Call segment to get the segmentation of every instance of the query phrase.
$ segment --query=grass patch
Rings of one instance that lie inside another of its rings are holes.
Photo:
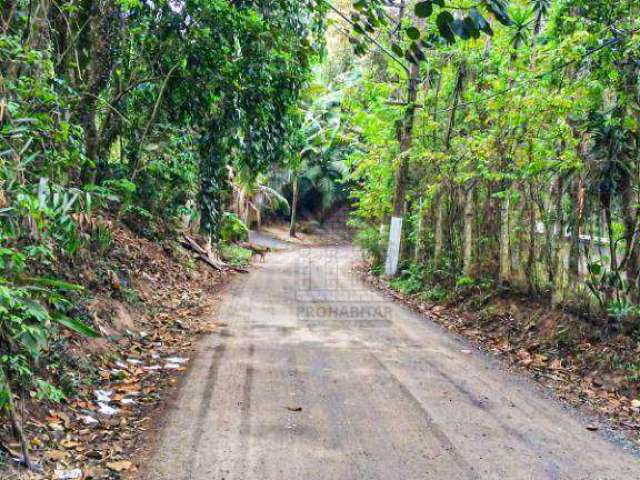
[[[235,267],[240,267],[245,266],[249,264],[252,256],[252,251],[233,244],[223,244],[220,249],[220,253],[223,260]]]

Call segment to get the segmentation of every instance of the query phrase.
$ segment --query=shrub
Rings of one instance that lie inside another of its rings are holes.
[[[238,241],[246,241],[248,238],[249,230],[245,223],[234,213],[226,212],[223,216],[221,228],[220,230],[221,240],[226,243]]]
[[[385,236],[381,235],[380,231],[371,227],[358,230],[353,241],[363,250],[363,253],[371,263],[372,269],[376,269],[383,265],[385,257],[386,243]]]

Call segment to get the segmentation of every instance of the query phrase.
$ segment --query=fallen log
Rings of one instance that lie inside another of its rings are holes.
[[[248,273],[248,270],[230,265],[222,261],[213,254],[209,244],[206,249],[199,245],[197,241],[191,237],[183,233],[183,240],[182,244],[187,248],[197,254],[197,258],[218,271],[225,271],[230,270],[242,273]]]

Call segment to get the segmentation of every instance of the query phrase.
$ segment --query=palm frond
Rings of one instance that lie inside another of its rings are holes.
[[[283,206],[290,212],[290,205],[288,201],[281,193],[274,189],[268,186],[260,185],[259,188],[260,191],[270,203],[271,207],[278,207]]]

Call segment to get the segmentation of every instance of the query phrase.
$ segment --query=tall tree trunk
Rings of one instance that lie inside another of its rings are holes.
[[[425,211],[428,210],[424,208],[424,199],[420,198],[419,202],[418,211],[418,222],[416,228],[415,242],[414,253],[414,263],[419,263],[422,259],[424,252],[424,235]]]
[[[552,233],[555,237],[554,256],[554,270],[552,300],[552,306],[556,307],[561,305],[566,302],[569,285],[570,242],[567,241],[565,233],[566,227],[566,222],[563,202],[564,198],[564,177],[559,174],[557,183],[556,216],[556,225]]]
[[[637,203],[636,194],[627,194],[634,199],[624,198],[625,212],[625,217],[626,239],[627,250],[625,258],[625,270],[628,284],[628,288],[631,298],[636,302],[640,301],[640,286],[638,282],[640,278],[640,249],[638,243],[640,235],[640,210],[636,207]]]
[[[527,220],[528,224],[528,245],[527,256],[525,266],[525,273],[528,280],[529,290],[532,293],[538,290],[538,284],[537,271],[535,268],[536,256],[536,235],[538,218],[536,214],[536,206],[534,198],[533,187],[531,182],[528,182],[528,193],[527,198],[528,212],[528,216]]]
[[[457,110],[465,79],[467,75],[466,65],[463,61],[459,66],[456,81],[456,83],[452,97],[452,101],[449,114],[446,132],[445,134],[444,145],[445,152],[448,152],[450,148],[450,144],[455,124]]]
[[[434,264],[439,265],[442,260],[442,253],[444,242],[444,221],[446,202],[446,190],[447,182],[445,178],[441,183],[437,197],[434,257]],[[455,125],[456,114],[459,101],[466,76],[466,65],[463,61],[459,66],[456,80],[456,84],[451,99],[451,105],[444,140],[444,148],[445,154],[449,152],[453,129]]]
[[[500,243],[499,266],[499,280],[502,285],[511,283],[511,259],[510,236],[510,192],[508,189],[504,191],[504,198],[501,199],[500,218]]]
[[[91,163],[84,166],[82,174],[83,182],[92,182],[96,180],[98,162],[106,160],[97,158],[99,145],[98,132],[96,121],[98,101],[103,90],[107,87],[114,64],[114,51],[117,46],[117,36],[119,24],[119,8],[116,2],[101,0],[94,4],[96,11],[92,13],[92,17],[89,23],[91,43],[90,47],[91,57],[86,75],[87,83],[79,104],[79,121],[85,132],[85,154]]]
[[[570,244],[570,249],[569,268],[570,278],[580,280],[582,258],[581,239],[583,233],[585,198],[586,194],[584,184],[584,178],[579,174],[571,188],[571,202],[573,206],[573,211],[569,222],[567,222],[571,236],[569,240]]]
[[[606,195],[606,199],[603,203],[604,213],[607,231],[607,235],[609,242],[610,256],[609,254],[610,266],[610,272],[618,272],[617,243],[616,241],[613,223],[612,200],[610,195]]]
[[[50,6],[50,0],[41,0],[30,6],[32,8],[30,29],[26,43],[34,50],[37,50],[47,57],[49,40],[49,26],[48,22]]]
[[[519,201],[516,207],[511,209],[516,211],[515,219],[518,223],[519,227],[516,232],[517,241],[512,243],[511,247],[512,255],[512,282],[517,285],[518,289],[524,292],[532,290],[530,273],[529,268],[529,262],[531,243],[530,236],[531,230],[524,227],[530,224],[530,216],[531,212],[527,194],[527,181],[522,181],[513,186],[519,194]]]
[[[474,212],[474,185],[469,185],[465,192],[464,205],[464,222],[463,245],[463,274],[468,277],[473,277],[475,273],[475,266],[473,260],[473,251],[474,241],[473,234]]]
[[[395,187],[393,203],[393,211],[390,226],[388,247],[385,268],[385,275],[394,277],[397,273],[401,246],[403,217],[404,212],[408,162],[408,152],[412,144],[413,130],[417,96],[417,89],[420,69],[418,63],[412,63],[409,68],[408,88],[408,103],[403,120],[400,145],[400,163],[395,176]]]
[[[439,266],[442,262],[442,254],[444,241],[443,237],[444,233],[444,219],[446,198],[445,191],[441,189],[437,196],[436,203],[436,221],[435,228],[434,251],[434,265]]]
[[[557,307],[563,305],[568,299],[568,292],[570,285],[569,265],[570,261],[570,243],[563,239],[558,242],[556,249],[556,271],[554,276],[554,280],[552,296],[552,306]]]
[[[289,237],[295,237],[296,235],[297,207],[298,209],[299,183],[299,179],[297,174],[292,177],[292,193],[291,212],[289,232]]]

